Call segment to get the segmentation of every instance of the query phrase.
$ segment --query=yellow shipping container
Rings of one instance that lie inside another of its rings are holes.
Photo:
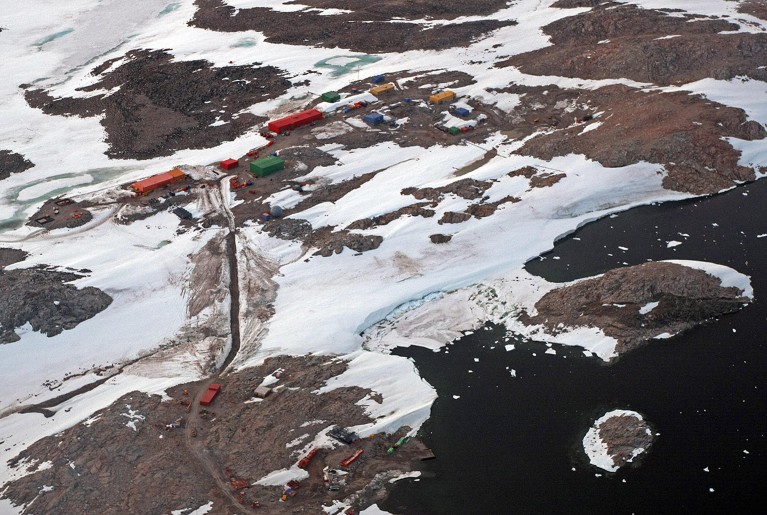
[[[430,96],[429,99],[431,103],[436,104],[440,104],[444,102],[448,102],[454,100],[456,96],[455,92],[448,90],[446,90],[439,93]]]
[[[389,92],[394,90],[395,87],[393,83],[389,83],[378,86],[370,88],[369,92],[374,95],[378,95]]]

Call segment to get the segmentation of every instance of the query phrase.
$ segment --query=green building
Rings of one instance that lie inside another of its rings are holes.
[[[253,161],[250,165],[250,172],[259,177],[264,177],[281,170],[285,169],[285,161],[279,157],[272,156]]]
[[[330,91],[328,92],[322,93],[321,98],[324,102],[332,103],[337,102],[341,99],[340,94],[335,91]]]
[[[456,135],[460,134],[461,130],[457,127],[450,127],[448,130],[448,132],[452,135]]]

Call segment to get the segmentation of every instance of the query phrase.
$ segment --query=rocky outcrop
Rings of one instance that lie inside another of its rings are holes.
[[[628,463],[632,463],[635,458],[649,450],[654,441],[653,432],[640,413],[624,410],[614,410],[599,418],[589,430],[583,440],[584,449],[592,464],[610,472],[614,472]]]
[[[523,315],[521,320],[530,325],[540,324],[554,335],[565,328],[582,327],[596,327],[618,342],[615,351],[617,355],[627,352],[656,337],[674,335],[720,315],[735,312],[752,300],[738,287],[723,287],[720,279],[701,270],[669,262],[655,262],[612,270],[600,276],[587,279],[555,289],[544,295],[535,305],[537,313],[534,317]]]
[[[0,150],[0,181],[7,178],[12,174],[21,172],[35,165],[32,162],[26,159],[21,155],[8,150]]]
[[[93,75],[101,75],[101,80],[80,90],[95,93],[89,97],[69,97],[55,98],[43,90],[28,89],[25,95],[29,104],[53,115],[103,116],[101,123],[106,128],[109,157],[144,159],[173,154],[177,149],[194,148],[209,148],[237,137],[263,119],[242,111],[253,104],[281,95],[291,85],[280,70],[270,66],[228,66],[217,68],[205,60],[178,61],[171,54],[158,50],[133,50],[123,57],[124,62],[113,69],[118,60],[107,61],[92,71]],[[98,93],[104,89],[109,93]]]
[[[740,154],[727,139],[757,140],[767,138],[767,131],[757,122],[749,119],[744,111],[712,102],[702,97],[681,92],[648,92],[625,86],[614,85],[592,90],[562,90],[554,86],[534,88],[511,87],[506,91],[522,95],[520,103],[510,114],[509,121],[516,125],[517,137],[527,137],[540,130],[544,124],[555,128],[530,138],[517,152],[548,160],[573,153],[582,154],[608,167],[620,167],[643,161],[660,164],[665,170],[663,185],[668,189],[696,194],[714,193],[755,178],[755,170],[739,164]],[[550,185],[562,178],[557,173],[546,177],[529,169],[522,169],[511,174],[530,177],[532,187]]]
[[[398,1],[378,2],[309,2],[326,8],[332,5],[346,5],[350,12],[338,12],[329,17],[316,11],[302,10],[285,12],[263,7],[256,7],[236,9],[221,0],[196,0],[197,10],[189,25],[205,29],[224,32],[256,30],[263,33],[270,43],[343,48],[366,53],[402,52],[410,50],[437,50],[467,45],[497,29],[517,24],[513,21],[499,21],[491,18],[443,24],[428,28],[418,23],[402,21],[402,17],[448,19],[464,15],[461,13],[490,14],[505,6],[506,2],[495,0],[488,0],[480,2],[465,2],[454,0],[439,2],[402,2]],[[371,23],[375,23],[375,30],[371,30]]]
[[[0,290],[3,294],[0,298],[0,344],[16,341],[20,339],[14,330],[29,323],[32,329],[43,333],[50,337],[72,328],[107,308],[113,300],[109,295],[94,287],[87,287],[80,289],[69,283],[84,276],[83,275],[38,267],[28,269],[0,270]]]
[[[708,19],[680,13],[667,13],[657,10],[642,9],[632,5],[604,4],[584,13],[554,21],[543,29],[554,45],[545,48],[515,56],[499,64],[499,66],[516,66],[526,73],[538,75],[555,75],[593,79],[618,79],[623,78],[663,85],[686,83],[706,78],[726,80],[738,76],[746,76],[759,80],[767,80],[767,69],[760,66],[767,56],[767,34],[753,33],[733,33],[739,26],[726,20]]]

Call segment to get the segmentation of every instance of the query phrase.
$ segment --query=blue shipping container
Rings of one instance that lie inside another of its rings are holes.
[[[363,116],[363,120],[367,123],[372,125],[376,125],[382,123],[384,119],[383,115],[374,111]]]
[[[385,78],[384,75],[377,75],[372,78],[372,83],[374,84],[378,84],[384,82]]]
[[[470,113],[471,112],[467,109],[462,107],[458,107],[454,110],[454,114],[458,116],[464,117],[469,115]]]

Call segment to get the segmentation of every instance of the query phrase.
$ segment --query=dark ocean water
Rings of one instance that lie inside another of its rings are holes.
[[[527,264],[529,271],[552,281],[565,281],[601,273],[611,268],[662,259],[697,259],[727,265],[751,276],[756,300],[744,309],[669,340],[655,341],[608,366],[597,359],[585,357],[580,349],[553,345],[556,355],[545,354],[547,345],[518,339],[493,326],[466,336],[438,353],[418,348],[400,349],[395,353],[413,358],[424,378],[436,387],[439,396],[432,409],[432,418],[422,427],[422,436],[438,457],[422,464],[422,478],[397,482],[383,508],[393,513],[420,514],[590,513],[762,513],[767,507],[767,366],[767,224],[767,181],[761,181],[712,198],[638,208],[588,225],[558,243],[553,251]],[[659,435],[653,448],[634,466],[609,474],[589,465],[580,443],[592,420],[615,408],[640,411]],[[506,351],[504,344],[515,344],[515,350]]]

